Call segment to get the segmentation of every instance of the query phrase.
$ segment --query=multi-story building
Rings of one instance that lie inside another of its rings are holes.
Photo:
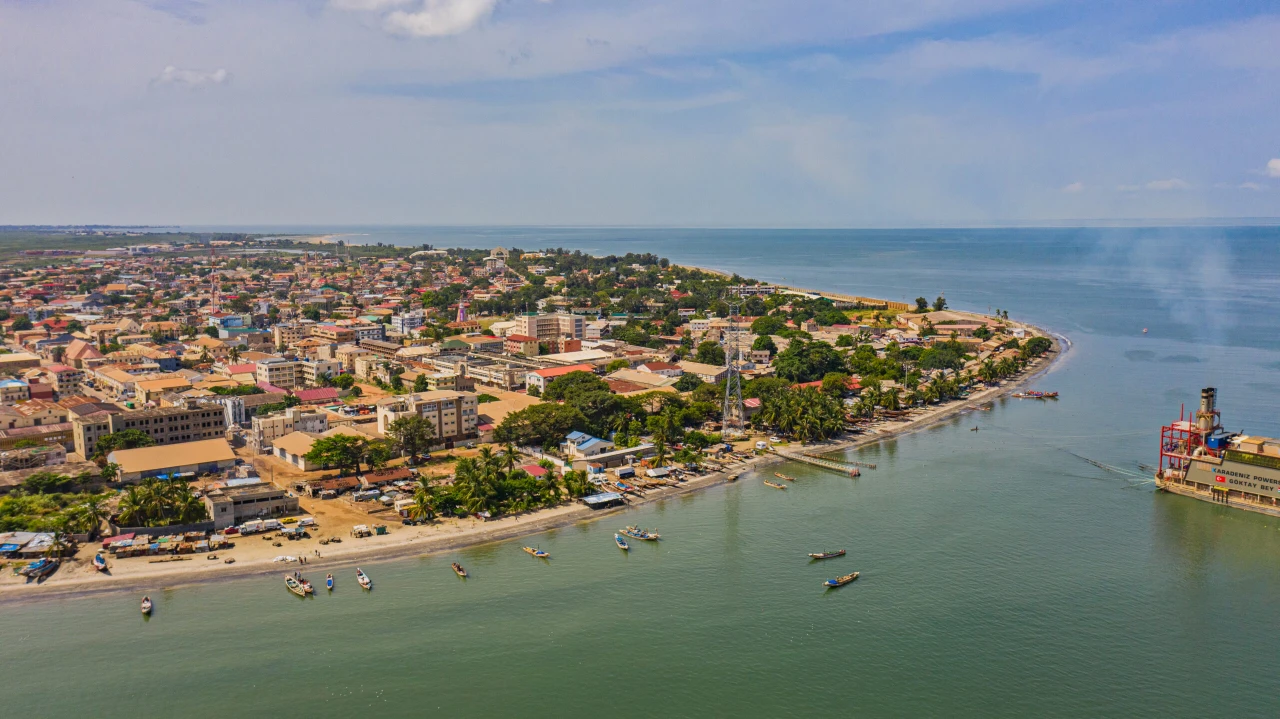
[[[166,407],[114,414],[103,412],[72,418],[72,423],[75,450],[86,458],[92,456],[96,449],[96,443],[104,435],[127,430],[138,430],[148,435],[159,445],[224,438],[226,428],[226,415],[223,408],[216,404],[199,404],[192,402],[184,406]]]
[[[310,333],[310,325],[301,323],[283,323],[275,325],[272,329],[274,342],[277,347],[284,346],[286,347],[307,337]]]
[[[207,491],[203,499],[216,530],[225,529],[253,519],[279,516],[296,512],[299,508],[298,498],[287,491],[267,482],[260,482],[219,486]]]
[[[505,351],[509,354],[522,354],[526,356],[537,356],[539,353],[539,343],[537,338],[521,334],[509,334],[504,338],[504,345]]]
[[[85,376],[83,371],[64,364],[54,364],[46,368],[52,377],[55,390],[60,396],[67,396],[79,393],[82,382]]]
[[[332,342],[342,343],[353,342],[356,338],[356,333],[354,329],[350,327],[345,327],[332,324],[316,324],[311,329],[311,336]]]
[[[435,439],[446,445],[477,438],[478,404],[476,394],[445,390],[438,391],[394,396],[380,400],[377,404],[378,430],[385,434],[392,423],[403,417],[416,415],[425,418],[435,430]]]
[[[329,428],[328,415],[322,412],[312,412],[308,413],[297,407],[287,409],[283,412],[265,416],[254,416],[247,442],[248,447],[259,454],[271,452],[273,441],[295,431],[318,433],[326,432]]]
[[[395,331],[405,335],[410,335],[418,329],[425,325],[426,320],[426,316],[424,311],[420,309],[409,312],[393,316],[391,319],[391,326]]]
[[[5,403],[11,403],[30,399],[30,388],[28,383],[21,380],[10,378],[0,379],[0,402]]]
[[[288,389],[299,385],[302,373],[299,368],[300,362],[278,357],[269,357],[257,361],[255,372],[258,381],[282,388]]]
[[[349,373],[354,373],[356,370],[355,361],[362,357],[369,357],[374,356],[372,351],[353,344],[345,344],[337,347],[333,352],[333,358],[341,363],[343,371]]]
[[[401,344],[374,339],[367,339],[360,342],[360,347],[385,360],[394,360],[398,351],[404,346]]]
[[[567,313],[543,314],[528,313],[515,316],[516,326],[514,330],[515,334],[530,336],[544,342],[550,340],[565,337],[576,339],[583,339],[585,329],[585,318],[581,316]]]
[[[312,386],[317,384],[322,376],[331,378],[343,372],[343,363],[337,360],[321,359],[298,361],[301,381],[304,385]]]
[[[365,340],[382,341],[385,337],[385,326],[381,324],[364,323],[366,324],[351,325],[350,328],[353,333],[353,339],[358,342]]]

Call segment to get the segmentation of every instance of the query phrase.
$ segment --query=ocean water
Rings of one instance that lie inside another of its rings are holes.
[[[1227,428],[1280,435],[1280,228],[1216,228],[876,231],[773,231],[538,228],[307,228],[403,245],[565,247],[596,253],[653,252],[679,261],[807,287],[897,299],[943,294],[960,310],[1000,309],[1069,337],[1072,349],[1037,386],[1062,392],[1057,403],[1004,399],[994,408],[848,454],[879,466],[856,480],[795,465],[781,470],[800,478],[784,493],[762,486],[762,476],[538,536],[551,561],[533,560],[512,541],[454,553],[364,566],[378,585],[373,593],[358,592],[351,568],[340,568],[336,593],[301,602],[287,593],[276,576],[149,593],[158,604],[150,622],[138,617],[136,592],[0,606],[0,661],[21,677],[3,703],[8,716],[206,716],[295,711],[317,716],[593,716],[607,713],[640,716],[1273,716],[1278,712],[1280,635],[1271,616],[1280,588],[1280,520],[1155,492],[1142,465],[1156,464],[1159,425],[1195,402],[1202,386],[1217,386]],[[621,553],[610,538],[625,522],[658,527],[666,539]],[[855,570],[863,576],[844,589],[823,590],[822,579]],[[807,552],[845,547],[848,557],[811,564]],[[456,558],[473,573],[462,582],[448,568]]]

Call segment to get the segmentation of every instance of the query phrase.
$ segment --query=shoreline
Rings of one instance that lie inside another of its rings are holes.
[[[344,538],[342,543],[326,545],[314,572],[327,572],[365,562],[380,563],[492,544],[619,515],[631,509],[728,483],[729,473],[744,473],[791,460],[771,452],[748,460],[725,471],[719,471],[636,498],[621,507],[595,510],[576,502],[482,523],[474,519],[448,520],[417,529],[395,524],[392,534],[359,540]],[[315,538],[274,550],[249,541],[256,536],[238,538],[237,545],[256,557],[238,557],[235,564],[214,563],[190,566],[180,561],[142,564],[129,559],[127,567],[138,572],[119,577],[95,572],[90,565],[93,552],[82,548],[80,554],[90,556],[65,559],[63,567],[49,577],[53,585],[12,582],[0,578],[0,605],[56,598],[73,598],[119,592],[158,591],[290,571],[300,566],[297,562],[276,563],[269,556],[295,551],[306,556],[321,536],[333,536],[329,530],[317,530]],[[904,421],[885,422],[872,433],[794,447],[807,453],[824,454],[862,447],[923,430],[1011,394],[1051,371],[1073,347],[1068,338],[1028,323],[1021,323],[1053,341],[1052,351],[1024,375],[980,391],[966,399],[923,410]],[[188,555],[193,562],[209,555]],[[56,581],[62,573],[65,581]]]

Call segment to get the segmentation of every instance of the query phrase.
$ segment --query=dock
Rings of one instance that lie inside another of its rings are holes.
[[[803,463],[852,476],[857,476],[857,467],[864,467],[870,469],[876,469],[874,464],[852,461],[835,460],[803,452],[796,452],[780,449],[775,447],[773,451],[777,454],[789,460]]]

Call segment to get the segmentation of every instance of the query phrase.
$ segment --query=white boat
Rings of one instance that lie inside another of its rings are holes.
[[[148,616],[151,614],[153,607],[152,601],[148,597],[144,597],[141,602],[140,608],[141,612],[144,616]]]
[[[356,572],[357,580],[361,587],[368,590],[372,590],[372,581],[361,569],[357,568]]]

